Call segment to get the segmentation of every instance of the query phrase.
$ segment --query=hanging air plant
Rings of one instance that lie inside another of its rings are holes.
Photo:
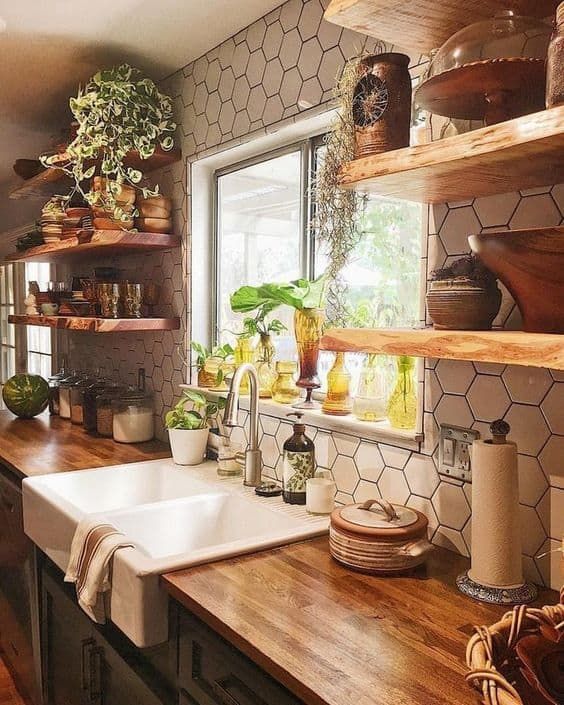
[[[132,216],[121,208],[119,196],[123,186],[133,186],[138,188],[143,177],[142,171],[126,165],[126,156],[132,152],[137,152],[142,161],[151,158],[158,146],[166,152],[174,148],[173,137],[176,125],[173,119],[172,99],[159,91],[154,82],[143,75],[141,71],[126,64],[97,72],[69,103],[71,111],[78,124],[77,134],[66,150],[70,161],[61,167],[59,155],[44,157],[40,159],[46,167],[61,168],[75,181],[75,191],[79,191],[90,205],[103,208],[112,214],[115,220],[127,220]],[[95,190],[85,186],[95,174],[104,177],[105,188]],[[158,186],[153,189],[142,188],[144,197],[158,194]]]

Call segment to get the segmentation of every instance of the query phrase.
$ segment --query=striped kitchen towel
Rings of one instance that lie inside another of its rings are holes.
[[[111,585],[112,559],[117,549],[134,546],[123,534],[110,524],[106,523],[101,523],[99,519],[88,518],[79,522],[72,541],[70,558],[65,577],[65,581],[75,583],[78,602],[81,607],[93,621],[103,624],[109,615],[109,600]]]

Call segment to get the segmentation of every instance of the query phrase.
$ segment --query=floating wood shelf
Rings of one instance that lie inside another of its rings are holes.
[[[492,18],[500,8],[517,10],[518,14],[543,18],[553,15],[560,0],[509,0],[503,3],[496,0],[413,0],[332,0],[325,13],[325,19],[339,25],[383,40],[418,53],[427,53],[439,47],[453,34],[464,27],[480,20]]]
[[[80,244],[76,237],[70,238],[56,242],[42,245],[8,255],[5,259],[6,262],[30,261],[39,262],[66,259],[76,259],[86,256],[100,255],[104,256],[174,248],[180,245],[180,239],[175,235],[139,232],[96,230],[90,241]]]
[[[443,331],[431,329],[375,329],[352,328],[348,329],[329,329],[323,337],[321,343],[322,349],[340,352],[355,352],[437,358],[529,366],[564,370],[564,335],[495,330],[489,331]]]
[[[19,325],[29,325],[76,331],[100,333],[163,330],[178,330],[180,326],[180,318],[151,318],[129,319],[110,319],[93,317],[63,316],[46,316],[10,315],[7,322]]]
[[[433,142],[374,155],[351,161],[342,171],[341,186],[385,197],[428,203],[454,201],[564,182],[564,105],[554,108]]]
[[[29,179],[25,180],[22,184],[11,191],[9,197],[13,199],[45,199],[57,194],[64,194],[71,187],[71,180],[61,169],[49,168]],[[145,160],[141,159],[137,152],[132,152],[125,160],[126,165],[146,173],[165,167],[180,160],[181,152],[178,148],[166,152],[159,148],[151,157]],[[67,164],[70,157],[65,153],[60,153],[55,160],[55,164]]]

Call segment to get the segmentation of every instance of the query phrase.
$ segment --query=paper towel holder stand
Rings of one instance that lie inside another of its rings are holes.
[[[496,586],[479,583],[473,580],[469,575],[469,570],[457,577],[456,581],[458,589],[464,594],[476,600],[493,604],[508,605],[520,604],[532,602],[538,596],[538,589],[534,584],[525,582],[514,586]],[[491,439],[483,442],[498,445],[506,443],[506,438],[511,429],[508,423],[499,418],[490,425]]]

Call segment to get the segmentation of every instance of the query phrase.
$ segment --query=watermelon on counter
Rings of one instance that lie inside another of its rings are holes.
[[[39,375],[27,374],[17,374],[7,380],[2,389],[2,397],[6,406],[12,413],[21,418],[31,418],[39,414],[47,407],[49,399],[49,386],[47,381]]]

